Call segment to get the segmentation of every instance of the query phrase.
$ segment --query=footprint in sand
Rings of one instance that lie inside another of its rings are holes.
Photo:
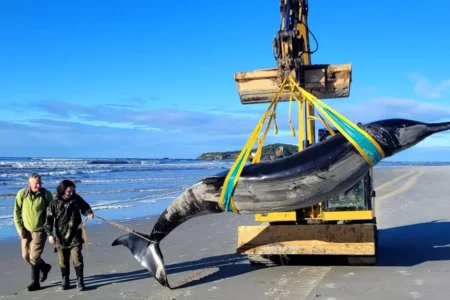
[[[422,294],[416,291],[412,291],[411,293],[410,291],[410,295],[414,298],[417,299],[422,298]]]
[[[414,285],[418,285],[419,286],[423,285],[424,281],[419,279],[418,279],[414,281]]]
[[[278,282],[278,285],[286,285],[288,281],[288,279],[286,278],[280,278]]]

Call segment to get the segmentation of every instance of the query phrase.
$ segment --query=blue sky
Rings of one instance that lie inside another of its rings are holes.
[[[235,72],[275,67],[271,44],[279,24],[278,1],[168,1],[2,1],[0,5],[0,35],[2,43],[0,50],[0,137],[3,141],[0,156],[127,157],[167,157],[194,158],[206,151],[240,150],[267,105],[241,106],[233,76]],[[448,51],[449,3],[445,1],[433,1],[433,5],[403,5],[398,1],[331,1],[327,2],[310,0],[309,27],[319,41],[319,49],[312,57],[312,63],[353,63],[353,78],[351,96],[346,99],[334,99],[326,102],[356,123],[394,117],[402,117],[431,122],[450,119],[450,83]],[[392,158],[398,160],[450,160],[450,134],[440,134]],[[270,135],[266,143],[277,142],[297,143],[296,138],[288,136],[287,107],[285,103],[278,108],[279,135]]]

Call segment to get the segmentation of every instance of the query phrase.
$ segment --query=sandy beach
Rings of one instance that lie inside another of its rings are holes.
[[[108,224],[88,225],[89,244],[84,247],[86,292],[78,292],[75,288],[75,273],[71,265],[72,290],[58,291],[60,280],[60,272],[52,246],[47,242],[43,257],[53,268],[41,291],[25,292],[30,280],[30,268],[21,258],[19,239],[12,239],[0,243],[0,299],[298,299],[325,299],[329,300],[348,299],[448,299],[448,275],[450,271],[450,202],[448,196],[450,189],[447,179],[450,175],[450,167],[397,167],[375,169],[376,203],[380,242],[378,265],[369,267],[320,265],[304,266],[282,266],[269,268],[250,266],[245,256],[236,256],[237,226],[255,224],[253,215],[239,216],[230,213],[197,218],[187,222],[176,229],[161,244],[170,283],[175,290],[170,290],[161,286],[142,268],[125,247],[111,247],[111,242],[124,232]],[[148,233],[151,229],[156,217],[145,217],[119,222],[136,229]]]

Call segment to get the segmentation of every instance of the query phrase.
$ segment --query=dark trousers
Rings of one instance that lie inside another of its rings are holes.
[[[59,258],[59,262],[60,268],[70,269],[70,257],[72,257],[72,259],[74,267],[79,267],[83,266],[83,258],[81,250],[82,250],[82,245],[67,249],[57,249],[58,256]]]

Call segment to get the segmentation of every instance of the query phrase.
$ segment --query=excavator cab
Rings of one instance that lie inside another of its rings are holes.
[[[255,221],[265,223],[260,225],[238,226],[238,234],[237,253],[246,254],[252,263],[269,263],[286,256],[322,256],[327,255],[349,257],[348,262],[354,264],[376,264],[377,248],[377,227],[373,202],[375,194],[373,190],[372,169],[370,169],[358,183],[346,192],[338,194],[316,205],[293,211],[264,213],[255,215]],[[352,65],[311,64],[311,54],[318,50],[311,51],[309,43],[309,34],[313,36],[308,25],[308,0],[280,0],[280,28],[273,43],[276,56],[277,67],[235,73],[235,79],[241,104],[269,103],[275,100],[282,102],[290,101],[294,93],[290,85],[285,85],[286,80],[293,81],[314,97],[322,99],[335,99],[349,97],[352,78]],[[310,104],[299,105],[303,117],[299,123],[299,152],[316,143],[315,108]],[[328,131],[323,129],[319,132],[319,141],[329,137]],[[279,154],[283,154],[280,148]]]
[[[331,224],[340,222],[343,223],[360,223],[369,222],[376,223],[374,208],[374,201],[375,193],[373,185],[373,171],[371,168],[360,181],[360,182],[347,191],[329,198],[328,200],[313,206],[290,212],[277,213],[256,214],[255,220],[259,222],[269,222],[270,225],[289,224],[295,224],[326,223]],[[318,142],[323,141],[331,136],[330,132],[325,129],[318,129]],[[340,134],[339,130],[332,128],[336,134]]]
[[[374,205],[375,191],[373,185],[373,171],[371,168],[361,180],[361,181],[354,186],[348,191],[334,196],[330,198],[322,204],[322,209],[325,214],[328,212],[341,212],[349,216],[349,218],[343,218],[345,222],[368,221],[373,221],[375,224]],[[331,137],[331,135],[329,131],[325,129],[318,129],[318,138],[319,142]],[[337,134],[340,132],[335,128],[332,129]],[[359,212],[366,215],[364,218]]]
[[[239,226],[238,231],[238,244],[237,253],[247,254],[249,261],[253,264],[271,265],[276,264],[286,264],[282,257],[290,257],[293,262],[292,257],[309,256],[336,256],[340,258],[345,257],[350,265],[374,265],[377,261],[378,236],[376,219],[374,209],[374,200],[375,194],[373,182],[373,172],[371,168],[360,181],[349,190],[329,198],[328,200],[313,206],[295,211],[258,214],[254,217],[256,222],[266,222],[266,226]],[[318,129],[318,136],[319,142],[331,137],[327,129]],[[340,134],[338,130],[333,128],[335,134]]]

